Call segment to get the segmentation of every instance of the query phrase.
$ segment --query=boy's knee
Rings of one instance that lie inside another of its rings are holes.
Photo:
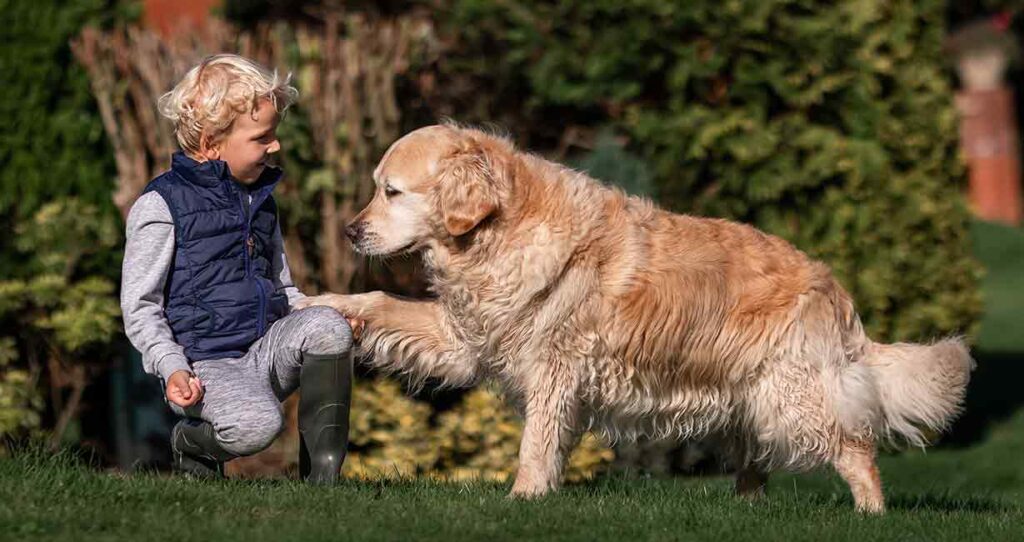
[[[270,446],[283,429],[284,425],[284,418],[279,408],[252,411],[232,425],[218,433],[218,439],[225,450],[240,456],[248,456],[263,450]]]
[[[305,327],[309,330],[304,345],[304,352],[315,355],[340,355],[348,352],[352,345],[352,330],[344,316],[330,307],[315,306],[303,310],[310,323]]]

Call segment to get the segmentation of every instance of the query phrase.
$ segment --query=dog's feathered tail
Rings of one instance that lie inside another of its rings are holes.
[[[871,343],[863,360],[873,374],[879,402],[875,430],[879,436],[892,442],[903,442],[918,446],[926,446],[928,438],[922,431],[942,432],[961,411],[971,371],[975,364],[962,340],[958,338],[949,338],[930,345],[904,343],[890,344]]]

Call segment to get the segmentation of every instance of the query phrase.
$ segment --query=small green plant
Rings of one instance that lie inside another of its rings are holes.
[[[95,371],[108,363],[110,356],[105,350],[121,334],[120,312],[113,282],[102,274],[104,262],[118,251],[122,236],[114,218],[100,212],[97,208],[74,199],[65,199],[43,205],[31,218],[17,225],[15,247],[21,260],[23,276],[0,281],[0,321],[9,335],[0,335],[0,363],[7,369],[0,380],[0,437],[41,428],[40,416],[45,413],[40,386],[49,387],[53,420],[51,445],[56,446],[77,416],[83,393]]]

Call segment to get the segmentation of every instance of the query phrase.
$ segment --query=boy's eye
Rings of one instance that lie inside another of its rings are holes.
[[[395,188],[389,184],[390,185],[386,185],[385,190],[385,195],[388,197],[392,197],[402,193],[401,192],[401,191]]]

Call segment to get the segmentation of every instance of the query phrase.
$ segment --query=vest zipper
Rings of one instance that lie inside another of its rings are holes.
[[[255,281],[258,295],[257,336],[262,337],[266,324],[266,306],[265,293],[259,279],[255,277],[252,272],[252,263],[251,261],[255,251],[255,244],[251,232],[250,225],[251,207],[247,208],[244,199],[246,196],[239,187],[238,191],[240,204],[242,208],[244,232],[245,237],[244,259],[246,267],[246,275]]]

